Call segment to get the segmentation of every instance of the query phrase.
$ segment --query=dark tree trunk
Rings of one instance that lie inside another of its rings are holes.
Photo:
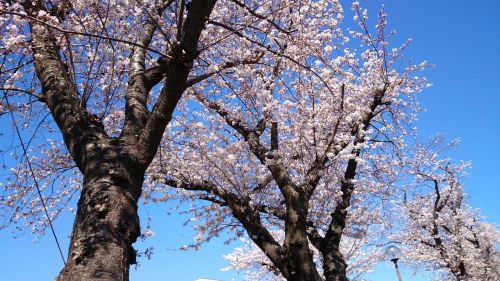
[[[135,262],[136,253],[132,246],[140,233],[139,218],[137,212],[137,203],[141,193],[145,171],[155,156],[165,129],[171,118],[177,104],[186,89],[186,81],[194,61],[198,54],[198,41],[217,0],[190,0],[190,8],[176,39],[180,44],[168,49],[171,56],[159,59],[156,66],[145,69],[146,48],[152,40],[156,27],[150,21],[146,21],[145,31],[137,43],[138,47],[133,49],[129,86],[126,96],[125,124],[120,139],[111,138],[107,135],[102,124],[97,117],[89,113],[85,107],[87,100],[81,99],[74,81],[70,77],[65,63],[61,57],[57,37],[59,36],[43,20],[38,18],[41,12],[51,12],[45,0],[20,1],[28,16],[31,34],[31,48],[37,76],[41,84],[43,100],[48,107],[62,134],[65,143],[72,158],[83,175],[84,181],[73,229],[67,263],[57,278],[58,281],[100,280],[119,281],[128,280],[129,266]],[[146,108],[150,89],[162,81],[166,81],[151,112]]]
[[[340,249],[340,244],[343,232],[345,228],[347,215],[347,208],[350,204],[350,199],[353,188],[352,184],[348,182],[344,182],[342,185],[343,194],[341,203],[337,206],[336,210],[332,213],[332,219],[331,223],[320,248],[323,258],[323,269],[326,281],[348,281],[347,274],[347,264],[343,255]],[[355,161],[350,161],[351,165]]]
[[[350,281],[347,277],[347,264],[344,257],[341,252],[339,247],[341,237],[340,236],[336,239],[339,243],[325,243],[325,247],[322,249],[323,261],[323,266],[325,278],[326,281]]]
[[[141,188],[144,176],[144,170],[140,168],[130,156],[125,147],[100,143],[96,146],[104,146],[94,148],[85,168],[83,189],[78,205],[78,209],[74,224],[69,253],[68,261],[58,277],[58,281],[98,280],[121,281],[128,280],[129,266],[135,263],[136,253],[132,246],[140,234],[139,219],[137,212],[137,202],[141,193]]]
[[[287,207],[287,211],[285,225],[285,243],[287,270],[289,275],[286,280],[293,281],[321,281],[323,280],[317,271],[309,245],[308,237],[306,231],[308,208],[308,200],[302,192],[295,192],[291,191],[286,201]]]
[[[340,245],[343,233],[346,226],[346,222],[348,213],[348,209],[351,203],[351,199],[354,188],[352,181],[356,177],[357,162],[354,157],[348,161],[341,187],[342,194],[341,199],[331,216],[331,222],[323,240],[320,246],[320,250],[323,256],[323,268],[326,281],[348,281],[347,274],[347,264],[343,255],[340,250]],[[359,157],[361,151],[356,149],[352,153],[355,157]]]

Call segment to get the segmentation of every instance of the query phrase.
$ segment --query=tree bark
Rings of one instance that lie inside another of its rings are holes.
[[[289,194],[285,194],[286,209],[285,232],[285,241],[284,246],[286,250],[286,254],[287,270],[289,274],[286,280],[293,281],[321,281],[323,280],[316,269],[312,253],[309,247],[309,243],[306,230],[307,228],[308,200],[303,192],[293,190]]]
[[[129,266],[135,263],[136,253],[132,246],[140,234],[139,219],[137,212],[137,203],[140,196],[144,175],[144,170],[136,162],[127,151],[127,147],[110,143],[115,140],[98,142],[87,162],[85,169],[83,190],[78,203],[78,209],[74,224],[67,263],[56,280],[61,281],[96,280],[123,281],[128,280]]]
[[[348,281],[347,274],[347,264],[343,255],[340,250],[341,239],[345,228],[348,212],[348,207],[350,206],[352,194],[354,190],[354,185],[352,181],[355,177],[358,163],[354,158],[349,160],[344,174],[344,178],[341,187],[342,195],[340,201],[331,215],[332,217],[329,228],[322,241],[320,250],[323,256],[323,264],[324,274],[327,281]],[[360,153],[360,150],[355,149],[352,153],[354,157],[359,157]]]

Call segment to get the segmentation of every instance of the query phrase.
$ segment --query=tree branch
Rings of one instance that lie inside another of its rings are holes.
[[[213,75],[222,73],[223,71],[231,68],[237,66],[242,65],[257,64],[262,56],[264,54],[263,53],[257,57],[253,59],[248,59],[229,62],[227,62],[221,66],[216,70],[207,72],[198,76],[193,77],[189,79],[188,78],[187,85],[189,87],[200,82],[213,76]]]
[[[206,106],[214,111],[224,119],[228,125],[238,132],[245,140],[249,146],[250,150],[262,164],[266,165],[282,193],[286,196],[291,192],[291,188],[297,190],[298,188],[291,178],[285,166],[280,160],[279,155],[271,151],[262,144],[259,139],[260,135],[258,131],[259,125],[254,129],[248,128],[243,121],[233,117],[230,112],[226,111],[224,108],[214,101],[210,101],[201,95],[202,94],[195,93],[197,99]]]
[[[59,48],[56,44],[56,39],[49,27],[36,18],[38,12],[44,9],[41,2],[34,2],[28,1],[23,4],[27,14],[32,36],[32,49],[36,72],[42,86],[42,97],[46,102],[56,122],[62,133],[66,145],[72,157],[79,169],[83,171],[85,159],[85,145],[89,140],[89,133],[97,130],[101,134],[105,134],[103,130],[96,127],[88,118],[86,110],[80,107],[80,103],[76,89],[70,80],[69,74],[64,66],[59,54],[60,52]]]
[[[50,24],[44,21],[39,19],[34,15],[27,15],[20,13],[14,12],[12,11],[0,10],[0,14],[9,14],[18,16],[24,18],[28,19],[31,23],[37,23],[38,25],[42,25],[46,28],[52,29],[62,33],[69,34],[73,34],[91,37],[109,40],[137,47],[144,47],[137,43],[125,40],[108,36],[77,31],[71,30],[67,30]],[[170,56],[159,51],[148,47],[144,48],[149,51],[157,54],[161,56],[169,58]]]
[[[360,148],[353,148],[352,157],[348,162],[341,185],[342,196],[331,216],[332,218],[327,231],[321,242],[319,250],[322,252],[324,260],[323,266],[326,277],[335,275],[339,272],[345,272],[347,265],[340,251],[340,242],[346,225],[346,221],[348,213],[347,209],[350,205],[352,194],[354,190],[354,185],[352,181],[355,177],[358,163],[356,159],[360,154]],[[356,137],[354,143],[354,147],[358,144],[365,142],[364,136],[360,132],[361,127],[367,128],[374,116],[376,108],[382,103],[382,99],[386,92],[388,84],[381,90],[375,91],[372,102],[369,107],[369,111],[359,120],[357,125],[351,130],[351,135]]]
[[[172,58],[168,64],[168,70],[165,84],[154,107],[147,121],[136,145],[138,153],[136,156],[140,164],[146,167],[152,160],[155,155],[161,140],[164,130],[171,119],[174,111],[187,86],[187,78],[192,66],[194,59],[198,56],[197,47],[200,36],[211,13],[215,4],[216,0],[194,0],[190,2],[190,8],[183,26],[182,39],[179,45],[174,45],[171,50]]]
[[[262,223],[260,217],[258,210],[250,205],[250,199],[242,197],[217,187],[215,184],[208,181],[198,182],[189,182],[178,180],[166,179],[165,183],[170,186],[177,188],[196,191],[204,191],[217,196],[223,200],[231,210],[234,216],[243,226],[246,230],[250,238],[280,270],[286,276],[287,270],[282,255],[283,250],[280,244],[273,237]],[[211,200],[212,202],[219,203]]]
[[[134,143],[138,140],[139,134],[146,124],[148,116],[147,102],[150,90],[151,80],[146,80],[145,71],[146,48],[150,46],[153,37],[158,25],[153,15],[148,13],[148,18],[144,26],[144,35],[136,41],[141,47],[137,46],[133,48],[130,65],[130,71],[127,91],[126,95],[125,116],[124,126],[120,137],[128,140]],[[169,1],[165,1],[165,5],[157,11],[159,17],[168,6]],[[157,70],[167,70],[161,67]],[[164,74],[160,72],[158,75],[163,76]],[[162,79],[155,79],[159,82]]]
[[[259,19],[264,20],[270,24],[278,30],[283,33],[288,34],[286,35],[291,35],[294,30],[286,30],[280,26],[275,22],[272,20],[271,20],[264,16],[257,13],[249,7],[243,3],[237,0],[231,0],[231,2],[232,2],[246,10],[248,13],[254,16]]]
[[[145,87],[144,70],[146,53],[144,47],[134,47],[132,52],[130,64],[130,71],[127,90],[125,97],[126,102],[125,109],[125,117],[124,126],[121,133],[120,138],[132,141],[133,144],[138,138],[139,132],[145,125],[149,113],[147,107],[147,101],[149,93],[148,89]],[[138,43],[143,46],[149,46],[156,28],[152,22],[147,22],[144,27],[145,33],[143,37],[138,40]]]

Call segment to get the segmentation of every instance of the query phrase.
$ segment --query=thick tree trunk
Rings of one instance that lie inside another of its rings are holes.
[[[58,277],[57,281],[100,280],[118,281],[128,280],[129,265],[135,263],[136,253],[132,246],[140,233],[139,219],[137,212],[137,202],[140,196],[144,175],[144,170],[137,166],[123,147],[115,146],[108,146],[102,149],[95,148],[96,153],[92,155],[87,163],[84,175],[84,184],[74,224],[69,253],[68,261]]]
[[[323,254],[323,266],[325,278],[326,281],[349,281],[346,274],[347,270],[347,264],[345,261],[345,259],[340,250],[339,244],[333,243],[325,247]],[[338,239],[340,240],[340,236]]]
[[[347,264],[343,255],[340,250],[340,244],[343,232],[345,228],[347,216],[347,208],[350,204],[349,203],[353,188],[352,184],[349,181],[342,184],[343,195],[343,199],[332,215],[332,220],[329,231],[326,234],[321,247],[321,252],[323,256],[323,268],[326,281],[348,281],[347,274]]]
[[[286,201],[287,206],[287,210],[285,226],[285,242],[287,270],[289,275],[287,278],[288,281],[322,281],[322,279],[318,272],[317,272],[312,253],[309,248],[309,243],[306,231],[306,224],[308,209],[308,200],[303,194],[294,192],[293,194],[290,194]]]

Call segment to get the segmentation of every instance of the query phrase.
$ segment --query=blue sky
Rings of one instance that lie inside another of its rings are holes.
[[[435,0],[372,0],[360,2],[369,10],[369,15],[373,18],[381,3],[385,3],[390,29],[398,29],[397,39],[402,40],[410,37],[414,39],[404,55],[415,62],[425,60],[437,66],[424,74],[434,86],[420,94],[421,105],[428,110],[420,114],[417,125],[423,138],[442,132],[448,139],[461,138],[462,144],[451,153],[455,160],[472,160],[473,167],[465,184],[472,206],[481,209],[489,222],[500,224],[500,209],[498,202],[500,195],[500,164],[500,0],[471,1]],[[191,229],[182,225],[186,218],[177,215],[167,216],[168,207],[164,205],[147,206],[148,213],[154,214],[153,227],[156,233],[154,237],[139,245],[139,250],[152,246],[156,247],[152,261],[141,259],[141,267],[137,270],[131,268],[131,280],[144,281],[174,280],[181,281],[192,281],[202,276],[224,280],[241,279],[237,274],[219,272],[226,264],[222,256],[231,250],[223,244],[224,239],[216,239],[198,251],[175,251],[181,245],[192,242]],[[62,265],[53,238],[47,234],[39,243],[31,243],[33,237],[28,234],[14,240],[9,231],[0,231],[0,246],[2,250],[0,261],[2,280],[18,281],[51,280],[57,275]],[[72,218],[66,217],[56,222],[55,226],[65,254],[67,250]],[[396,280],[392,265],[384,262],[375,271],[372,280]],[[408,271],[403,271],[404,280],[427,280],[420,276],[410,278]],[[2,120],[2,130],[8,129]],[[144,207],[140,212],[145,213]]]

